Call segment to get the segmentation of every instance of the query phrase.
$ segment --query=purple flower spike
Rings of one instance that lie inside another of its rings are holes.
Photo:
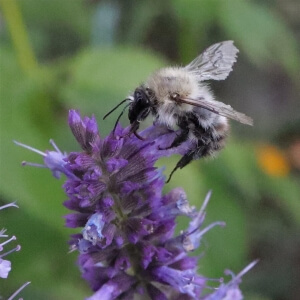
[[[70,239],[71,251],[79,250],[78,263],[83,276],[89,283],[95,293],[86,300],[123,300],[136,298],[158,300],[188,300],[192,299],[209,300],[241,300],[241,293],[238,287],[241,276],[255,264],[250,265],[225,285],[220,279],[216,279],[220,284],[219,289],[207,295],[209,279],[197,273],[199,257],[189,254],[200,246],[203,235],[215,226],[224,226],[225,222],[216,222],[204,227],[205,212],[211,193],[209,193],[199,211],[189,203],[183,188],[176,188],[164,195],[162,191],[166,180],[161,170],[154,166],[159,157],[185,153],[189,147],[188,142],[170,150],[158,150],[159,146],[163,148],[175,138],[175,133],[158,126],[152,126],[140,134],[145,138],[145,142],[132,135],[128,135],[129,128],[123,129],[119,124],[107,138],[100,138],[95,117],[82,119],[78,111],[72,109],[69,113],[69,125],[73,134],[83,151],[64,154],[55,147],[55,155],[48,152],[44,153],[22,144],[21,145],[44,156],[45,166],[55,175],[62,173],[67,177],[63,187],[68,198],[63,205],[74,212],[66,216],[66,226],[73,228],[79,227],[81,231]],[[188,228],[175,236],[176,219],[179,215],[190,219]],[[55,160],[56,155],[61,158]]]

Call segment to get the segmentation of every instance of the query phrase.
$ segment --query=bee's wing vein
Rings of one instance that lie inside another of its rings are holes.
[[[197,76],[198,81],[213,80],[222,80],[226,79],[229,74],[232,70],[232,67],[236,60],[237,53],[239,52],[237,48],[233,45],[233,41],[226,41],[212,45],[208,48],[197,57],[189,64],[184,68],[187,70]]]

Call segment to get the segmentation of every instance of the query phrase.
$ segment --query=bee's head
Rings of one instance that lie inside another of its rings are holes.
[[[148,96],[143,88],[140,87],[135,90],[133,97],[134,98],[129,108],[128,117],[130,121],[131,124],[135,122],[139,122],[143,120],[147,117],[150,112],[151,106],[150,100]]]

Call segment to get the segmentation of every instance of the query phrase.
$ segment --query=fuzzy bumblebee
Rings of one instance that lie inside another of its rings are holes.
[[[185,67],[171,67],[163,68],[155,72],[141,85],[130,95],[104,117],[105,118],[118,107],[123,103],[128,102],[119,116],[117,123],[127,107],[129,108],[128,116],[131,126],[129,133],[135,134],[138,138],[143,139],[137,132],[141,122],[150,114],[154,117],[155,123],[165,126],[171,130],[178,130],[178,134],[170,145],[166,149],[177,147],[185,141],[190,140],[192,145],[189,150],[179,161],[169,177],[169,181],[173,173],[179,168],[183,168],[193,160],[202,157],[210,156],[222,149],[225,145],[225,140],[229,130],[227,118],[232,119],[244,124],[253,125],[253,120],[249,117],[242,113],[235,111],[231,106],[215,100],[213,93],[204,81],[211,80],[225,80],[232,70],[232,66],[236,61],[238,50],[233,44],[233,41],[226,41],[212,45],[208,48]]]

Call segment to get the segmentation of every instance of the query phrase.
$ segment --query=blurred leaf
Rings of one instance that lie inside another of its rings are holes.
[[[234,195],[224,189],[214,186],[212,198],[208,207],[206,224],[207,224],[217,221],[226,221],[226,227],[222,228],[216,227],[204,236],[205,245],[204,249],[205,255],[201,260],[199,264],[205,271],[205,276],[220,277],[224,276],[225,269],[230,269],[237,273],[245,266],[247,253],[247,244],[246,242],[248,238],[246,230],[246,222],[245,215],[238,201]]]
[[[258,294],[253,292],[254,293],[245,293],[245,299],[250,300],[271,300],[273,299],[265,296],[263,296]]]
[[[1,75],[0,88],[1,95],[0,124],[0,136],[2,144],[0,151],[1,170],[0,189],[0,194],[3,199],[10,201],[17,201],[20,209],[1,212],[1,221],[0,228],[7,227],[9,233],[16,235],[23,250],[19,253],[12,254],[13,264],[13,270],[10,279],[11,284],[6,286],[5,292],[9,293],[28,280],[33,282],[23,293],[30,299],[62,299],[74,299],[74,287],[71,289],[69,282],[79,280],[79,272],[74,265],[74,256],[67,255],[68,247],[66,242],[71,231],[64,228],[64,221],[62,217],[66,212],[62,205],[65,196],[61,187],[62,181],[55,180],[48,169],[22,168],[21,161],[25,160],[42,163],[42,157],[25,149],[19,147],[12,143],[14,139],[30,145],[39,149],[49,149],[48,141],[52,134],[58,130],[60,123],[55,117],[53,111],[51,94],[49,88],[55,81],[47,69],[39,70],[38,74],[31,78],[25,77],[19,67],[11,50],[1,47],[0,63]],[[83,299],[84,282],[80,281],[76,288],[77,299]],[[65,124],[65,130],[60,129],[61,133],[69,130]],[[44,84],[48,81],[48,85]]]
[[[271,196],[279,207],[285,212],[286,212],[290,219],[292,221],[299,225],[300,225],[300,187],[299,182],[296,178],[294,179],[290,177],[283,178],[279,178],[267,176],[266,175],[264,179],[258,180],[259,187],[265,195]]]
[[[0,192],[6,199],[17,200],[22,204],[23,208],[29,211],[34,215],[39,217],[41,221],[46,222],[57,228],[62,232],[63,221],[58,222],[57,217],[63,214],[63,209],[61,203],[64,198],[62,189],[60,187],[61,183],[52,179],[50,171],[43,169],[29,168],[23,169],[20,164],[25,159],[29,161],[42,162],[42,157],[36,154],[16,146],[13,142],[14,139],[33,146],[39,149],[49,149],[47,142],[54,126],[59,124],[53,121],[53,116],[49,108],[51,100],[45,92],[40,84],[33,79],[25,78],[18,67],[15,58],[11,52],[7,49],[2,48],[1,53],[0,68],[3,75],[0,84],[1,95],[0,130],[2,145],[0,151],[1,169]]]
[[[259,66],[264,65],[269,62],[280,64],[284,67],[287,72],[293,76],[298,76],[300,68],[300,62],[299,51],[295,37],[284,22],[274,12],[263,5],[257,4],[253,1],[242,1],[229,0],[219,2],[221,7],[220,11],[219,20],[221,25],[231,38],[241,44],[243,51],[248,55],[251,60]]]
[[[78,0],[67,1],[53,0],[47,1],[25,0],[17,0],[20,4],[24,19],[28,29],[31,40],[38,56],[44,59],[48,59],[70,53],[74,53],[79,47],[88,42],[91,33],[90,22],[91,7],[87,5],[86,1]]]
[[[181,57],[180,58],[182,63],[187,63],[193,59],[198,53],[199,55],[199,50],[204,49],[207,45],[207,41],[211,40],[208,28],[210,28],[216,20],[217,15],[219,8],[219,4],[217,0],[204,0],[200,1],[196,0],[190,0],[187,6],[186,0],[174,0],[173,3],[174,9],[177,15],[180,26],[179,40],[180,52]]]
[[[206,251],[208,259],[203,258],[204,265],[208,271],[210,276],[223,276],[224,269],[229,268],[236,272],[242,269],[246,265],[247,243],[246,245],[247,238],[245,213],[242,206],[241,197],[236,187],[230,186],[228,178],[230,173],[226,167],[224,169],[220,159],[216,159],[216,161],[205,164],[201,169],[204,175],[204,184],[210,188],[213,192],[212,197],[207,209],[207,213],[206,222],[211,223],[217,221],[226,221],[226,227],[218,230],[212,230],[209,234],[209,249]],[[218,270],[218,273],[212,271],[210,266],[214,266],[214,270]]]
[[[237,272],[245,265],[246,251],[246,242],[245,219],[243,211],[237,199],[237,194],[229,190],[222,175],[214,173],[212,167],[205,164],[203,160],[195,161],[186,167],[176,172],[167,187],[167,190],[178,186],[182,186],[186,192],[191,205],[195,205],[199,209],[204,200],[205,196],[210,189],[212,190],[212,196],[207,208],[207,213],[205,223],[208,224],[218,221],[226,221],[226,228],[216,227],[204,235],[202,246],[199,251],[197,249],[197,254],[204,253],[204,257],[199,261],[200,272],[206,276],[211,277],[221,277],[226,268],[230,268]],[[179,159],[171,157],[160,161],[159,165],[167,164],[167,169],[164,173],[168,175]],[[185,230],[187,221],[185,220],[180,220],[179,226],[179,230]]]
[[[227,141],[227,145],[220,155],[218,159],[211,162],[210,166],[214,168],[215,172],[223,174],[224,179],[226,178],[228,188],[232,187],[244,198],[253,200],[259,198],[260,194],[258,186],[256,180],[256,175],[257,171],[255,159],[256,159],[253,145],[244,143],[238,142],[232,138]]]
[[[26,281],[31,281],[31,283],[22,294],[25,299],[64,299],[68,300],[75,299],[82,299],[89,294],[86,284],[80,278],[80,273],[74,262],[76,255],[68,253],[67,236],[69,230],[64,229],[64,235],[56,230],[48,223],[26,213],[24,207],[18,202],[20,209],[8,209],[1,211],[1,219],[0,228],[6,227],[8,234],[14,235],[18,238],[14,245],[21,244],[21,251],[11,254],[8,258],[12,260],[12,270],[9,277],[5,282],[0,281],[0,286],[1,296],[5,297],[12,293],[19,286]]]
[[[159,15],[160,11],[160,5],[152,1],[136,1],[132,8],[131,12],[132,22],[128,24],[130,25],[126,31],[126,42],[133,43],[131,44],[141,43],[145,37],[155,17]]]
[[[99,3],[96,7],[95,13],[94,13],[92,21],[92,44],[97,45],[103,45],[105,46],[110,45],[114,45],[116,41],[116,33],[119,22],[120,16],[120,5],[116,2],[104,2]]]
[[[62,88],[61,98],[65,99],[65,103],[68,107],[80,109],[85,114],[95,114],[101,125],[101,134],[106,134],[113,128],[116,118],[117,112],[105,121],[100,121],[102,117],[118,103],[134,91],[149,74],[156,69],[162,66],[161,60],[142,49],[121,47],[112,49],[104,48],[86,49],[73,58],[70,62],[69,74],[66,85]]]

